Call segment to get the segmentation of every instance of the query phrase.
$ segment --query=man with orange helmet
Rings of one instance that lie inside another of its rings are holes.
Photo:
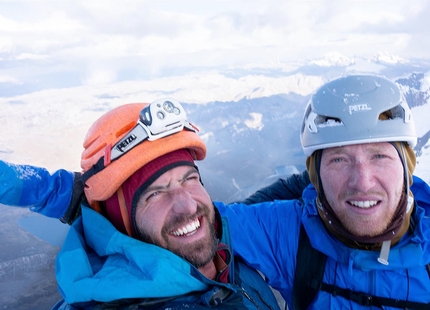
[[[185,112],[179,102],[170,99],[157,101],[150,104],[129,104],[118,107],[100,117],[90,128],[86,136],[81,161],[85,198],[81,206],[82,214],[72,225],[56,261],[57,279],[63,299],[53,309],[89,309],[96,308],[147,309],[201,309],[213,307],[223,309],[278,309],[277,301],[270,288],[258,272],[248,267],[238,258],[234,257],[231,246],[228,223],[220,215],[202,184],[194,160],[202,160],[206,154],[206,147],[196,132],[196,128],[185,119]]]

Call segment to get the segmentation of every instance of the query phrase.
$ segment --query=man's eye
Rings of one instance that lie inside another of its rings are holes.
[[[151,193],[147,196],[146,200],[148,200],[155,197],[159,195],[160,192],[156,191]]]
[[[335,158],[331,161],[338,163],[338,162],[342,162],[344,160],[341,158]]]
[[[385,158],[387,157],[383,154],[378,154],[374,156],[377,158]]]
[[[199,176],[197,175],[193,175],[188,177],[184,180],[187,181],[197,181],[199,180]]]

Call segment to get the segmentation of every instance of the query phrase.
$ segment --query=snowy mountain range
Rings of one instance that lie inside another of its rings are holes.
[[[319,59],[280,63],[262,67],[257,65],[239,68],[228,68],[215,72],[197,72],[191,75],[171,77],[147,81],[131,81],[91,88],[85,87],[48,90],[11,97],[0,97],[0,159],[15,163],[24,163],[43,166],[51,170],[62,168],[78,171],[83,139],[88,128],[99,116],[117,106],[128,102],[149,102],[162,97],[173,97],[182,102],[188,114],[188,119],[200,128],[200,133],[207,145],[208,153],[205,161],[198,163],[204,183],[214,200],[233,201],[244,198],[258,189],[292,173],[298,172],[304,169],[305,158],[300,147],[299,130],[304,108],[312,92],[328,80],[347,74],[358,73],[373,73],[386,76],[399,84],[404,91],[415,120],[419,139],[416,150],[418,162],[415,174],[430,183],[430,122],[430,60],[420,59],[405,59],[382,52],[370,59],[359,57],[349,58],[336,53],[330,53]],[[40,271],[51,263],[57,247],[33,236],[22,228],[31,231],[42,219],[25,210],[1,206],[0,239],[8,241],[2,243],[0,253],[7,253],[10,247],[14,247],[15,256],[0,254],[0,287],[4,287],[4,283],[19,283],[29,278],[33,281],[40,281]],[[25,265],[25,256],[29,262],[40,264],[37,275],[30,268],[25,273],[11,274],[12,267]],[[52,285],[34,293],[35,300],[51,289]],[[17,223],[23,217],[34,219],[34,225]],[[6,293],[6,289],[0,289],[0,297]],[[7,301],[12,304],[10,293]]]

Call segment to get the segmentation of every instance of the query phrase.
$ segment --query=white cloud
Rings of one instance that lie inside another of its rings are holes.
[[[23,53],[18,55],[14,58],[17,60],[28,60],[26,59],[41,60],[46,59],[50,56],[39,54]]]
[[[7,83],[16,84],[20,84],[20,81],[19,80],[15,78],[10,76],[6,76],[0,75],[0,83]]]
[[[0,1],[0,62],[8,68],[8,73],[25,85],[27,81],[35,81],[34,77],[65,73],[76,75],[83,85],[92,85],[106,82],[168,76],[179,72],[195,72],[202,69],[208,69],[251,66],[257,64],[285,63],[297,59],[321,58],[327,53],[336,51],[348,57],[359,55],[370,57],[381,51],[401,57],[427,57],[430,46],[430,33],[426,30],[430,4],[424,0],[406,1],[276,1],[191,1],[138,1],[134,0],[116,1],[77,1],[62,0],[58,1]],[[44,78],[45,83],[39,82],[39,89],[49,88],[49,78]],[[31,67],[31,72],[20,69],[25,66]]]

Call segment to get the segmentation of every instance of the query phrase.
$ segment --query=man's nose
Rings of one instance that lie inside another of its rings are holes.
[[[365,192],[371,188],[372,188],[374,184],[374,180],[372,168],[369,164],[361,160],[357,160],[352,166],[349,172],[350,177],[349,178],[349,186],[361,192]]]
[[[182,214],[180,213],[194,214],[197,210],[197,203],[186,190],[182,189],[177,189],[171,192],[171,198],[173,202],[173,208],[172,208],[175,213]]]

